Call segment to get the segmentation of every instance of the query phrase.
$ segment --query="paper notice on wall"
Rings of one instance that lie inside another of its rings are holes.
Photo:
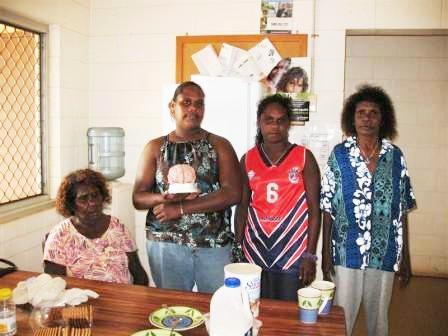
[[[235,64],[234,69],[236,76],[241,78],[245,78],[249,80],[257,81],[263,78],[263,73],[255,61],[248,52],[246,54],[242,54]]]
[[[295,142],[304,146],[312,152],[316,159],[320,169],[322,172],[326,165],[330,154],[336,144],[341,143],[341,133],[338,127],[320,127],[314,126],[306,128],[300,127],[302,128],[291,129],[290,133],[291,139]]]
[[[263,77],[266,77],[282,58],[274,46],[268,38],[265,38],[259,43],[254,47],[249,50],[250,54],[255,61],[261,72]]]
[[[266,38],[248,51],[225,43],[222,46],[218,58],[212,45],[208,45],[204,48],[193,54],[192,58],[201,75],[210,76],[224,76],[244,78],[253,81],[258,81],[266,77],[282,58],[270,40]]]
[[[212,76],[221,76],[223,73],[223,69],[216,53],[211,44],[209,44],[204,48],[193,54],[192,57],[193,60],[201,75],[205,75]]]
[[[238,60],[248,59],[248,52],[245,50],[231,45],[223,42],[219,55],[219,60],[223,69],[223,76],[236,77],[237,73],[237,68],[240,61]]]

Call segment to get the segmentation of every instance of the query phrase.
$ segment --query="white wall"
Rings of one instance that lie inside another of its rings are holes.
[[[139,155],[145,143],[150,139],[161,134],[161,113],[168,113],[162,110],[161,89],[163,84],[175,81],[175,35],[248,34],[259,32],[259,11],[260,1],[209,1],[201,0],[185,2],[180,0],[166,1],[114,1],[94,0],[90,3],[92,7],[91,36],[91,81],[90,120],[93,125],[124,125],[126,130],[126,181],[133,181]],[[294,9],[296,17],[295,26],[300,33],[313,33],[313,6],[316,5],[315,39],[309,39],[309,54],[314,56],[314,90],[317,94],[317,112],[311,115],[311,122],[306,126],[332,126],[339,129],[339,117],[344,95],[345,34],[347,29],[403,29],[448,28],[448,0],[399,0],[395,1],[379,0],[295,0]],[[137,233],[143,234],[143,214],[137,214]],[[421,245],[421,240],[413,245]],[[109,117],[114,116],[113,122]]]
[[[48,115],[49,137],[50,193],[54,196],[62,176],[75,169],[85,167],[87,163],[86,134],[88,124],[89,106],[88,102],[89,90],[88,39],[90,19],[90,0],[19,0],[0,0],[0,7],[17,15],[25,17],[49,26],[48,65],[49,69]],[[14,221],[0,225],[0,256],[11,259],[22,269],[40,271],[42,255],[41,244],[44,233],[48,232],[49,228],[61,219],[53,210],[49,210]]]
[[[70,170],[84,166],[86,162],[85,132],[88,126],[124,126],[126,133],[126,174],[123,181],[133,181],[139,155],[145,143],[150,139],[160,134],[161,122],[161,85],[175,81],[175,36],[184,34],[197,35],[222,34],[255,34],[259,32],[259,0],[194,0],[190,1],[176,0],[39,0],[0,0],[0,5],[42,22],[55,23],[60,30],[60,47],[56,44],[54,56],[60,76],[53,85],[56,98],[52,101],[53,123],[61,128],[53,127],[52,138],[60,142],[52,143],[53,185],[57,185],[61,176]],[[297,18],[295,24],[300,33],[313,33],[313,5],[316,5],[316,39],[310,38],[310,54],[313,55],[313,42],[315,47],[315,91],[318,96],[318,112],[312,115],[310,125],[331,125],[339,127],[339,112],[342,105],[344,88],[345,29],[401,29],[448,28],[448,0],[315,0],[296,0],[294,10]],[[137,234],[143,235],[141,214],[140,221]]]
[[[61,219],[53,209],[39,212],[37,215],[28,216],[5,224],[0,224],[0,257],[13,261],[20,269],[25,270],[41,272],[43,270],[42,265],[42,242],[45,235],[50,229],[53,224],[57,223]]]
[[[134,181],[137,161],[144,144],[150,139],[161,135],[162,89],[164,84],[175,82],[175,39],[177,35],[192,34],[237,34],[258,33],[258,16],[251,14],[258,12],[260,2],[254,1],[136,1],[91,1],[92,10],[90,44],[91,70],[90,122],[92,126],[117,126],[124,127],[126,134],[126,174],[123,181]]]
[[[445,247],[448,246],[448,204],[445,193],[448,187],[448,171],[446,167],[448,160],[448,135],[446,131],[448,126],[448,36],[349,36],[347,40],[346,87],[346,95],[351,94],[357,85],[364,82],[374,83],[385,88],[393,99],[397,114],[399,136],[396,142],[405,154],[417,199],[418,209],[410,214],[410,236],[411,258],[413,268],[420,273],[436,275],[448,274],[448,252]]]

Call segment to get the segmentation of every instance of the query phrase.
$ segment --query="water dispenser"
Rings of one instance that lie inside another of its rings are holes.
[[[89,168],[99,172],[105,176],[107,180],[113,180],[119,178],[125,174],[124,158],[125,154],[124,149],[124,139],[125,133],[123,129],[118,127],[93,127],[88,129],[87,133],[88,139],[88,159]]]

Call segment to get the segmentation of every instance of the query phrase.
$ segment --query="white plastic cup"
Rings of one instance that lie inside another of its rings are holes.
[[[252,313],[254,317],[258,317],[259,313],[260,296],[261,286],[261,275],[262,269],[257,265],[249,263],[234,263],[226,265],[224,268],[225,278],[234,277],[238,278],[241,282],[241,286],[247,291],[249,298]]]

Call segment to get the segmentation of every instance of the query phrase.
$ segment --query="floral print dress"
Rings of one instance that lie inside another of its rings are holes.
[[[73,277],[120,283],[131,283],[131,276],[128,267],[128,258],[126,253],[136,251],[136,245],[129,232],[123,224],[116,218],[112,216],[109,225],[105,233],[99,238],[93,239],[89,239],[77,231],[70,218],[66,219],[53,228],[49,235],[45,244],[44,255],[44,260],[65,266],[67,270],[67,275]]]

